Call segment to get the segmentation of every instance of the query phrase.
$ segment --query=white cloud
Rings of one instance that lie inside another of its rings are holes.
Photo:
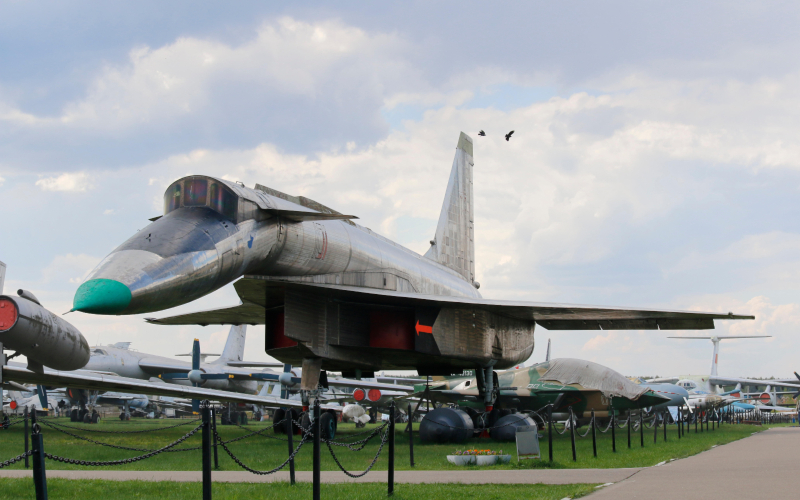
[[[115,212],[115,210],[111,209],[107,209],[103,211],[103,215],[113,215]]]
[[[4,184],[5,180],[3,177],[0,177],[0,186],[2,186]]]
[[[70,173],[66,172],[57,176],[46,177],[38,180],[35,184],[45,191],[80,192],[84,192],[92,188],[91,178],[88,174],[81,172]]]
[[[66,254],[55,256],[48,266],[42,268],[42,278],[45,283],[62,282],[67,282],[76,285],[82,282],[86,276],[101,260],[101,258],[84,254]]]

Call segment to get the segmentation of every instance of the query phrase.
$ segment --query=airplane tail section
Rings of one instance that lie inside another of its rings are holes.
[[[211,364],[226,364],[233,361],[242,361],[246,337],[246,331],[247,325],[233,325],[231,328],[223,351],[219,358]]]
[[[474,258],[474,242],[473,177],[473,140],[462,131],[459,139],[446,193],[435,234],[430,249],[426,252],[425,257],[453,269],[474,284],[475,273]]]

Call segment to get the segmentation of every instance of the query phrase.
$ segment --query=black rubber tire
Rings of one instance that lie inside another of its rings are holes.
[[[336,432],[336,418],[331,413],[325,412],[320,415],[320,419],[321,439],[334,439]]]
[[[83,419],[83,423],[91,423],[91,415],[87,412],[86,414],[85,412]]]
[[[495,440],[502,441],[514,441],[516,434],[516,428],[521,426],[536,425],[535,421],[530,417],[524,414],[517,413],[504,416],[498,419],[493,427],[489,429],[490,437]]]
[[[85,418],[88,412],[86,409],[80,409],[78,413],[78,421],[80,422],[84,422],[86,421]]]
[[[472,420],[468,414],[461,410],[450,408],[439,408],[426,414],[419,426],[419,434],[420,440],[424,442],[445,443],[461,443],[473,436],[474,429]]]
[[[278,423],[282,421],[285,417],[287,413],[283,408],[278,408],[280,409],[275,410],[273,417],[273,423]],[[283,422],[273,428],[275,434],[285,434],[286,429],[285,422]]]
[[[121,413],[120,412],[119,419],[122,421],[126,420],[125,419],[125,415],[124,413],[125,412]]]
[[[73,422],[77,422],[78,420],[78,409],[72,409],[70,412],[70,421]]]
[[[96,424],[99,423],[100,419],[99,414],[97,413],[93,413],[91,417],[91,422],[92,424]]]

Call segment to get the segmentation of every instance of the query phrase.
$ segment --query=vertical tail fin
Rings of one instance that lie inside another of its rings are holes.
[[[225,364],[231,361],[242,361],[246,337],[246,331],[247,325],[233,325],[231,328],[223,351],[219,358],[212,363],[215,364]]]
[[[462,131],[459,139],[446,193],[435,234],[430,249],[426,252],[425,257],[455,270],[473,284],[475,277],[474,254],[474,242],[473,177],[473,140]]]

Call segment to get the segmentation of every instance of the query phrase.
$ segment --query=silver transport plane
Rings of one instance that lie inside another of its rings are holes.
[[[356,216],[346,215],[307,198],[292,196],[258,184],[253,188],[214,177],[194,175],[177,180],[164,193],[164,214],[119,246],[97,266],[75,292],[73,310],[94,314],[123,315],[161,311],[192,301],[236,280],[235,287],[242,304],[148,321],[161,324],[266,324],[266,353],[287,364],[302,365],[302,391],[316,391],[322,369],[342,372],[345,377],[372,376],[377,369],[416,369],[420,375],[448,375],[477,368],[477,381],[487,409],[491,409],[498,388],[494,370],[510,368],[532,355],[535,325],[554,330],[655,330],[714,329],[714,320],[754,319],[745,315],[496,300],[482,298],[475,276],[473,178],[473,141],[461,132],[436,231],[425,254],[420,255],[354,222]]]

